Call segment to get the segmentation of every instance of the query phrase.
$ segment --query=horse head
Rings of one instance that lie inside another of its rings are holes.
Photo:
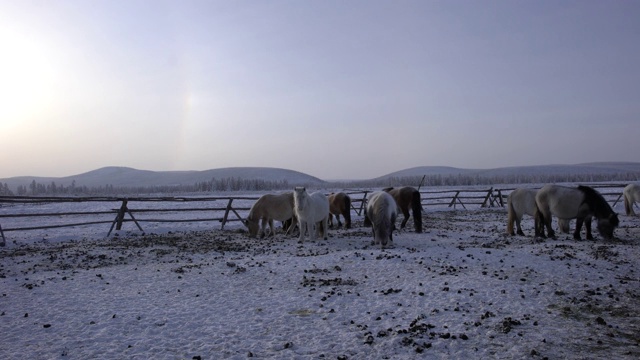
[[[257,236],[259,228],[259,223],[257,219],[254,219],[248,216],[246,220],[242,220],[242,222],[247,228],[249,232],[249,237],[255,238]]]
[[[609,240],[613,238],[613,233],[616,227],[619,226],[619,221],[618,217],[616,213],[612,213],[607,217],[598,219],[597,228],[600,234],[604,237]]]
[[[303,210],[304,208],[305,203],[307,200],[308,195],[305,187],[295,187],[294,190],[294,206],[299,210]]]

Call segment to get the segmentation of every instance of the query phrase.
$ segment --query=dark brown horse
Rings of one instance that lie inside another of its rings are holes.
[[[398,208],[403,214],[404,218],[401,224],[401,229],[404,228],[410,216],[409,209],[412,209],[416,234],[422,232],[422,209],[420,192],[414,188],[409,186],[404,187],[396,188],[391,187],[383,189],[383,191],[387,192],[393,196]]]
[[[329,226],[333,228],[333,215],[335,215],[337,222],[337,226],[339,227],[343,226],[340,220],[340,215],[344,216],[345,222],[345,228],[351,228],[351,198],[346,194],[342,192],[337,193],[331,193],[328,197],[330,207],[329,222]]]

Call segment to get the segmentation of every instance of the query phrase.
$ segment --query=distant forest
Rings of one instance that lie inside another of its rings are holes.
[[[22,196],[43,195],[54,196],[79,195],[111,195],[156,194],[213,193],[236,191],[261,191],[288,190],[296,186],[305,186],[311,189],[323,188],[327,189],[338,188],[348,189],[359,188],[378,188],[392,186],[436,187],[441,186],[464,186],[506,184],[557,183],[569,182],[574,183],[605,182],[634,182],[640,180],[640,172],[630,172],[614,174],[565,174],[561,175],[537,174],[527,174],[490,176],[472,175],[435,175],[396,177],[369,180],[328,182],[320,184],[316,183],[290,183],[286,180],[272,181],[257,179],[245,179],[234,177],[216,179],[187,185],[137,186],[119,186],[107,185],[96,187],[90,187],[79,185],[74,182],[68,186],[59,185],[53,182],[45,184],[39,183],[34,180],[28,185],[20,185],[14,193],[6,183],[0,183],[0,195],[7,196],[17,195]]]

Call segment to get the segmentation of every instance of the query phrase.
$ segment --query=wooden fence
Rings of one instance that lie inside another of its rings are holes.
[[[22,231],[103,224],[111,224],[107,236],[114,230],[121,230],[124,223],[132,221],[140,231],[144,231],[141,223],[149,222],[162,223],[195,222],[219,222],[222,230],[227,223],[244,220],[251,206],[260,196],[197,197],[40,197],[18,196],[0,196],[0,216],[0,245],[6,245],[5,232]],[[516,188],[481,188],[420,190],[423,207],[442,207],[455,209],[459,206],[466,210],[468,206],[491,207],[504,207],[509,193]],[[624,184],[589,184],[596,189],[614,206],[621,200]],[[89,204],[104,203],[101,210],[73,211],[42,211],[43,205],[62,204],[68,203],[67,207],[73,207],[80,204]],[[363,213],[366,196],[373,190],[353,190],[345,191],[352,199],[352,211],[360,217]],[[4,220],[16,218],[27,219],[57,219],[57,223],[2,228]],[[61,222],[60,219],[82,218],[82,220]],[[175,214],[190,214],[190,217],[175,218]],[[131,208],[131,203],[142,204],[141,207]],[[174,217],[158,216],[162,214],[172,214]],[[155,208],[149,204],[163,204]],[[196,218],[194,214],[204,214]],[[144,216],[153,214],[152,218]]]

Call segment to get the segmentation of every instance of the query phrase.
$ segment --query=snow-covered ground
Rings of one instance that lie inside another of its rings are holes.
[[[564,234],[557,241],[505,236],[506,209],[491,209],[426,211],[424,217],[425,233],[415,234],[409,226],[394,235],[395,247],[383,250],[371,246],[370,229],[362,227],[362,219],[357,217],[353,229],[331,229],[329,240],[308,241],[299,245],[296,238],[249,239],[238,224],[224,229],[138,234],[124,232],[107,240],[78,235],[55,238],[54,230],[42,241],[12,241],[18,233],[11,233],[6,247],[0,249],[0,359],[87,359],[168,359],[275,358],[279,359],[466,358],[504,359],[521,358],[640,358],[640,219],[623,215],[614,240],[576,241]],[[533,219],[525,217],[523,230],[531,236]]]

